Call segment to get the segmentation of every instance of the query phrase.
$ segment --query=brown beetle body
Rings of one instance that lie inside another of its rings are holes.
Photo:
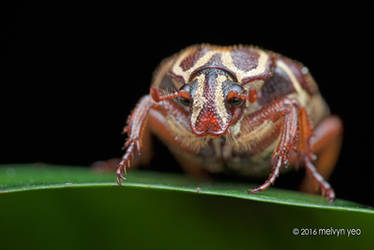
[[[141,140],[150,130],[162,140],[176,157],[186,171],[196,175],[203,175],[207,173],[232,172],[242,175],[257,177],[270,176],[263,185],[250,191],[254,193],[266,189],[288,164],[305,166],[310,179],[318,182],[324,195],[331,201],[335,198],[334,191],[319,173],[313,164],[315,152],[322,158],[317,163],[317,168],[321,167],[322,175],[327,178],[336,162],[342,134],[342,125],[339,119],[329,115],[329,109],[320,94],[317,86],[306,67],[281,55],[250,46],[242,46],[224,47],[208,45],[198,45],[189,47],[163,61],[155,72],[150,95],[143,97],[129,119],[125,130],[129,135],[129,139],[126,143],[127,150],[117,171],[118,183],[123,176],[122,172],[128,167],[137,147],[138,152],[147,147]],[[312,181],[308,180],[304,185],[304,190],[311,191]]]

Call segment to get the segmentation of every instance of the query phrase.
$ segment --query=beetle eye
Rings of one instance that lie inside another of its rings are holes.
[[[190,99],[183,97],[178,97],[178,101],[182,104],[186,106],[189,106],[190,104]]]
[[[243,103],[243,99],[237,97],[233,97],[229,99],[228,98],[228,103],[232,106],[239,106]]]

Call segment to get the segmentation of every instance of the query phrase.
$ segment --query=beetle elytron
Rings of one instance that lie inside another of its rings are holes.
[[[128,119],[128,124],[123,131],[129,135],[125,145],[126,151],[116,171],[118,184],[121,185],[121,179],[125,179],[126,169],[140,160],[135,157],[136,152],[141,153],[141,160],[146,161],[150,160],[149,137],[151,132],[158,136],[168,147],[185,170],[194,175],[203,176],[209,173],[223,173],[228,171],[247,176],[267,178],[262,185],[249,191],[254,193],[264,190],[273,183],[281,171],[286,170],[288,165],[296,167],[304,166],[307,174],[302,187],[303,191],[312,192],[319,189],[329,202],[335,200],[335,193],[327,181],[337,160],[342,137],[342,122],[338,117],[330,115],[329,109],[319,92],[318,88],[307,68],[297,62],[273,52],[250,46],[232,46],[226,47],[203,44],[191,46],[164,60],[155,72],[149,95],[142,97]]]

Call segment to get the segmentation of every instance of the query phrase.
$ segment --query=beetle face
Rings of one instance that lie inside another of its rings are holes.
[[[189,106],[190,124],[192,132],[198,136],[214,135],[217,136],[224,134],[232,123],[237,120],[241,113],[245,99],[243,98],[245,90],[239,85],[235,83],[227,73],[221,70],[211,68],[202,71],[193,78],[191,82],[184,85],[180,90],[180,96],[178,99],[182,105]]]

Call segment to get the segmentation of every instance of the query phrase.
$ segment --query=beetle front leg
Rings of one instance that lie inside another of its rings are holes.
[[[135,152],[141,152],[142,146],[142,142],[144,133],[144,129],[147,121],[149,112],[155,103],[150,95],[146,95],[139,102],[136,107],[128,118],[127,125],[124,129],[124,132],[128,134],[128,138],[124,146],[126,149],[126,151],[122,158],[116,171],[118,185],[121,185],[121,179],[126,180],[125,175],[127,174],[126,169],[131,166],[131,162],[133,159]]]
[[[296,139],[297,138],[298,122],[297,108],[296,104],[286,99],[276,105],[270,106],[268,110],[264,110],[265,114],[270,117],[280,117],[282,124],[281,136],[280,141],[272,156],[272,164],[273,166],[272,171],[269,176],[265,183],[258,187],[249,191],[252,193],[256,193],[264,190],[274,183],[275,180],[278,176],[281,168],[288,165],[288,155],[290,151],[295,149]],[[285,113],[285,116],[281,115]]]
[[[300,107],[297,103],[287,99],[283,99],[254,115],[261,118],[253,120],[258,123],[267,119],[271,119],[274,121],[277,119],[282,119],[282,128],[280,141],[272,156],[272,162],[273,166],[272,171],[263,185],[249,191],[252,193],[256,193],[264,190],[274,183],[275,180],[278,176],[281,168],[288,165],[289,153],[291,150],[295,150],[300,156],[300,160],[304,165],[308,174],[316,181],[321,189],[322,195],[327,197],[328,202],[334,201],[335,197],[335,193],[331,187],[317,171],[313,163],[315,157],[310,146],[310,140],[313,134],[306,111],[303,107]]]

